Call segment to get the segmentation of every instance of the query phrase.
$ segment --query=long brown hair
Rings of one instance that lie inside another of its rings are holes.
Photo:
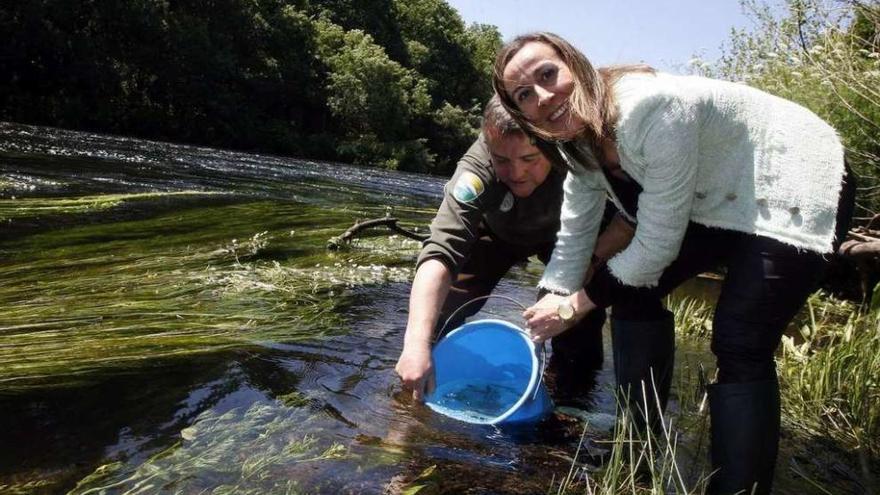
[[[537,32],[519,36],[502,47],[496,57],[493,74],[493,86],[503,105],[527,132],[543,140],[550,141],[560,140],[562,136],[539,128],[526,119],[505,88],[503,74],[506,67],[515,54],[527,44],[533,42],[543,43],[553,48],[571,73],[575,83],[570,99],[572,111],[585,123],[582,133],[574,139],[583,142],[592,150],[597,159],[602,160],[601,143],[606,139],[615,139],[615,129],[618,113],[612,88],[615,82],[627,73],[637,72],[654,73],[654,69],[644,64],[614,66],[596,69],[583,54],[568,42],[557,35],[547,32]],[[578,161],[587,166],[596,162],[575,151]],[[572,146],[572,150],[577,151],[577,146]]]

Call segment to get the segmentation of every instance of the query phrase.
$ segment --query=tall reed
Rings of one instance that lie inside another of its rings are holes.
[[[848,481],[867,493],[877,492],[873,470],[880,447],[880,306],[860,313],[853,304],[835,299],[820,292],[812,296],[783,341],[776,361],[781,384],[784,443],[795,452],[809,452],[817,438],[857,473],[860,479]],[[711,472],[708,462],[708,419],[704,389],[708,379],[702,363],[682,358],[683,350],[711,334],[711,305],[689,298],[670,298],[666,304],[675,314],[679,352],[672,398],[660,432],[644,434],[632,428],[628,409],[619,403],[620,414],[614,432],[608,440],[593,442],[608,447],[601,468],[591,468],[575,459],[567,474],[553,485],[557,495],[579,493],[594,494],[705,493]],[[782,458],[777,469],[777,481],[783,477],[789,483],[810,487],[820,493],[835,493],[841,480],[826,480],[832,486],[824,486],[795,462]]]
[[[779,364],[784,419],[811,437],[829,438],[857,454],[862,478],[867,485],[877,485],[870,465],[875,464],[880,448],[880,308],[874,307],[860,314],[852,304],[823,297],[814,297],[809,302],[806,320],[799,330],[799,335],[784,337]]]

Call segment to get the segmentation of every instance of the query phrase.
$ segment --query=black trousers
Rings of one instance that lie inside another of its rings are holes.
[[[722,268],[726,273],[714,314],[711,348],[717,359],[719,383],[739,383],[775,379],[774,353],[788,324],[809,296],[818,286],[831,257],[797,249],[770,238],[728,230],[712,228],[692,223],[687,229],[678,258],[664,271],[657,288],[645,289],[629,288],[614,297],[612,316],[626,320],[646,320],[656,318],[664,309],[658,300],[685,281],[705,271]],[[835,250],[848,231],[854,207],[855,181],[848,173],[839,201]]]
[[[633,292],[633,296],[623,301],[615,301],[612,312],[615,318],[626,320],[651,319],[663,309],[657,302],[657,295],[666,295],[683,282],[705,271],[721,268],[727,268],[713,320],[712,350],[717,359],[720,383],[757,381],[776,377],[773,356],[787,325],[818,284],[827,263],[820,254],[801,251],[773,239],[693,224],[688,229],[678,259],[666,269],[656,289]]]

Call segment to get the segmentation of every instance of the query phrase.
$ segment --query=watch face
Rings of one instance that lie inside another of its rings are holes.
[[[566,300],[559,304],[557,311],[559,316],[565,321],[570,320],[574,315],[574,309],[570,302]]]

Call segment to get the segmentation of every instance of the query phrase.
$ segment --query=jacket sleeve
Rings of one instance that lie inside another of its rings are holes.
[[[636,287],[655,287],[665,269],[677,258],[690,218],[697,174],[699,127],[696,106],[675,95],[664,94],[650,98],[636,106],[626,119],[620,122],[618,128],[618,143],[623,152],[630,154],[629,158],[644,167],[643,190],[638,199],[637,225],[634,236],[629,246],[607,262],[610,272],[623,284]]]
[[[552,255],[539,282],[539,288],[554,292],[570,294],[581,289],[592,257],[605,205],[606,194],[601,184],[595,180],[597,171],[586,170],[580,166],[576,166],[574,171],[568,173],[563,184],[563,202],[560,215],[560,228]]]
[[[417,262],[417,266],[429,259],[438,259],[448,267],[453,275],[457,275],[470,253],[471,247],[478,237],[485,207],[485,202],[495,186],[495,180],[491,173],[488,149],[481,135],[461,159],[452,177],[445,186],[443,200],[430,226],[430,236],[423,244]],[[475,178],[481,182],[473,184],[476,195],[472,200],[461,193],[456,194],[456,187],[466,185]]]

